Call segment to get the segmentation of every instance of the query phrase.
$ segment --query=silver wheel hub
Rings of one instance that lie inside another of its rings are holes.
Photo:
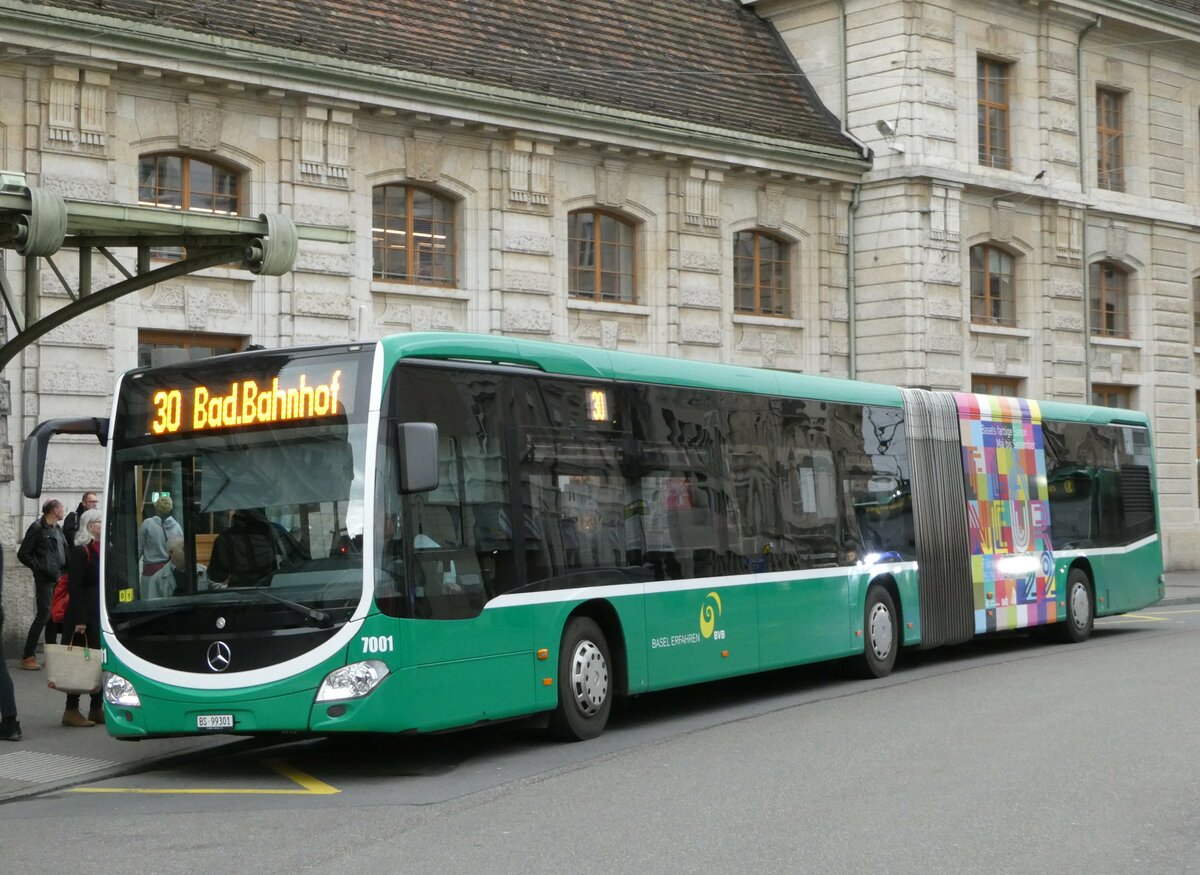
[[[871,609],[868,620],[869,644],[877,660],[886,660],[890,654],[893,637],[893,624],[890,613],[882,603],[876,603]]]
[[[1076,628],[1081,629],[1086,628],[1090,609],[1090,602],[1086,585],[1077,582],[1070,591],[1072,619]]]
[[[609,673],[604,655],[592,641],[585,640],[578,643],[572,656],[570,681],[573,694],[577,705],[582,714],[589,717],[594,716],[607,699],[609,682]]]

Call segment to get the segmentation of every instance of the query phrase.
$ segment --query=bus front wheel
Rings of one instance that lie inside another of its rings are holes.
[[[885,678],[893,670],[899,647],[899,624],[894,602],[889,592],[881,586],[874,586],[868,591],[864,612],[864,652],[861,666],[866,677]]]
[[[605,728],[611,709],[613,692],[610,655],[606,639],[599,625],[589,617],[575,617],[568,622],[564,630],[559,656],[558,675],[558,705],[551,718],[549,727],[552,733],[561,738],[573,741],[596,738]]]
[[[1089,578],[1081,568],[1072,568],[1067,577],[1066,621],[1060,625],[1061,639],[1067,643],[1080,643],[1089,639],[1094,623],[1094,607]]]

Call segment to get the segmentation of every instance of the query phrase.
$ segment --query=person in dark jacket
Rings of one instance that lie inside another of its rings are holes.
[[[12,681],[3,654],[3,623],[4,617],[2,591],[3,564],[2,549],[0,549],[0,740],[19,742],[22,738],[21,726],[17,719],[17,712]]]
[[[57,643],[58,624],[51,622],[50,615],[53,592],[58,578],[65,566],[68,546],[59,525],[65,514],[61,501],[50,499],[43,504],[42,515],[29,526],[18,550],[17,559],[34,573],[36,612],[28,632],[21,661],[21,668],[38,671],[41,667],[35,657],[38,638],[44,628],[46,644]]]
[[[281,560],[276,534],[262,509],[241,509],[234,512],[229,528],[219,534],[214,542],[207,574],[213,589],[268,585]]]
[[[63,630],[70,630],[71,640],[86,639],[87,646],[98,653],[101,645],[100,626],[100,539],[102,531],[102,516],[99,510],[86,510],[81,516],[75,544],[70,551],[67,566],[69,599]],[[98,689],[91,694],[89,712],[86,719],[79,710],[80,695],[68,693],[62,724],[74,727],[90,727],[104,722],[102,693]]]
[[[84,493],[76,510],[67,515],[63,522],[62,529],[69,549],[75,542],[75,536],[79,527],[79,519],[86,510],[94,508],[98,509],[99,499],[97,493],[88,491]]]

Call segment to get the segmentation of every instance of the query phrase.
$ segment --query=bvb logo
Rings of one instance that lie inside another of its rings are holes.
[[[701,605],[699,619],[701,635],[707,639],[712,637],[716,621],[722,614],[722,605],[718,593],[714,591],[707,594]]]

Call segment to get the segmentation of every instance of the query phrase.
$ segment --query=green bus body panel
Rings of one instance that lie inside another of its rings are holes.
[[[135,738],[198,733],[196,717],[201,715],[232,714],[235,720],[234,732],[305,732],[309,730],[310,714],[317,687],[328,673],[346,664],[344,653],[336,654],[311,671],[281,680],[234,690],[208,690],[164,684],[128,670],[107,650],[104,657],[104,669],[134,681],[141,703],[140,707],[108,706],[106,725],[111,736],[125,738]]]
[[[1164,595],[1160,577],[1163,572],[1160,544],[1156,541],[1129,552],[1106,555],[1094,555],[1079,559],[1065,558],[1057,563],[1060,581],[1065,583],[1067,571],[1076,561],[1086,562],[1091,567],[1095,590],[1097,616],[1105,616],[1139,610],[1159,601]],[[1060,586],[1060,599],[1064,600],[1061,610],[1065,617],[1065,586]]]

